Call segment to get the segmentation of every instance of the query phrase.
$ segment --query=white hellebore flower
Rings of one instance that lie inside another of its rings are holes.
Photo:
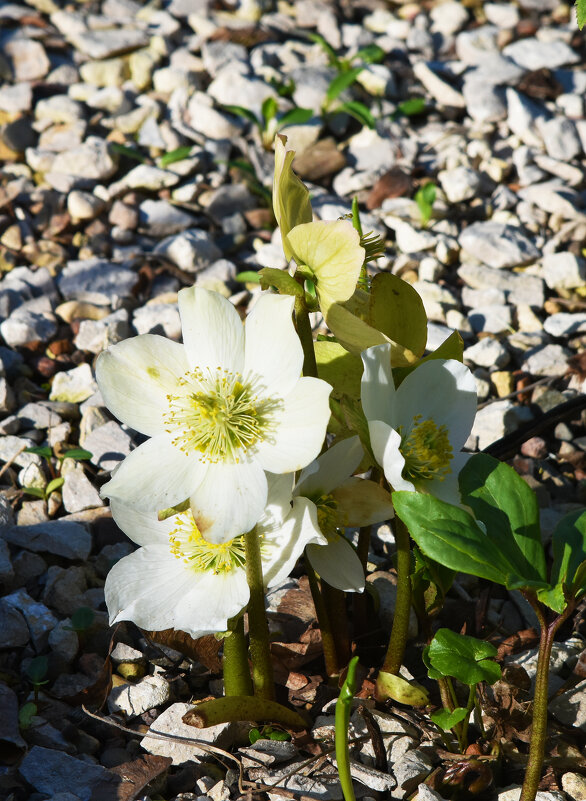
[[[211,542],[224,543],[253,528],[264,510],[267,497],[266,470],[280,475],[304,468],[320,451],[330,414],[328,400],[331,388],[324,380],[302,376],[303,350],[292,321],[293,297],[266,294],[259,298],[244,327],[234,306],[218,293],[194,287],[181,290],[178,296],[184,345],[150,333],[122,341],[99,356],[96,369],[97,381],[108,408],[122,421],[150,438],[124,459],[102,491],[106,497],[122,499],[151,512],[175,506],[189,497],[194,518],[201,534]]]
[[[363,410],[368,421],[371,444],[375,458],[383,468],[386,479],[394,490],[422,491],[456,505],[461,503],[457,476],[470,455],[459,452],[469,436],[475,417],[477,405],[476,382],[470,370],[458,361],[438,359],[422,363],[407,376],[397,389],[394,384],[390,358],[390,345],[385,344],[369,348],[362,353],[364,368],[361,392]]]
[[[155,631],[171,628],[184,631],[196,638],[208,634],[227,630],[229,620],[240,612],[248,603],[249,595],[245,566],[244,535],[238,536],[231,541],[215,544],[204,539],[198,529],[190,510],[160,521],[151,515],[118,499],[113,499],[111,503],[113,517],[120,528],[141,547],[115,564],[106,578],[105,597],[112,625],[120,620],[131,620],[142,628]],[[265,586],[271,587],[287,576],[308,543],[325,543],[326,539],[316,532],[317,523],[315,506],[303,498],[294,499],[291,507],[292,475],[271,476],[266,511],[256,526],[259,536]]]
[[[352,476],[363,458],[363,449],[357,436],[353,436],[334,445],[303,470],[293,492],[294,496],[309,499],[316,507],[319,530],[327,539],[327,546],[309,544],[306,549],[306,555],[315,571],[331,586],[344,591],[363,591],[365,584],[364,569],[352,545],[338,532],[338,528],[365,526],[391,518],[394,514],[389,493],[374,482]]]

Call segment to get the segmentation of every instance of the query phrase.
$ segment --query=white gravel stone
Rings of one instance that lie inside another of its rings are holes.
[[[214,242],[213,236],[205,230],[193,228],[162,240],[155,248],[155,252],[164,254],[183,270],[189,273],[195,273],[210,266],[214,262],[222,258],[222,252]]]
[[[110,197],[129,189],[142,189],[152,191],[157,191],[161,189],[174,186],[179,182],[180,178],[176,173],[150,165],[144,164],[140,164],[128,172],[121,180],[110,186],[109,191]]]
[[[59,153],[52,164],[51,173],[62,173],[74,177],[77,183],[104,181],[113,175],[117,168],[117,164],[109,152],[107,141],[95,136],[89,136],[84,143],[70,151]]]
[[[503,50],[503,55],[508,57],[527,70],[537,70],[545,68],[552,70],[565,65],[577,63],[580,59],[579,55],[568,45],[560,40],[547,42],[533,37],[528,37],[516,41],[506,46]]]
[[[548,119],[549,115],[544,106],[537,102],[509,87],[506,91],[507,113],[507,124],[511,131],[527,146],[543,149],[543,141],[539,131],[538,121],[542,122]]]
[[[586,332],[586,313],[562,313],[553,314],[545,319],[543,326],[546,332],[555,337],[560,337],[573,335]]]
[[[494,3],[490,2],[483,5],[483,11],[489,23],[496,25],[500,28],[505,28],[510,29],[514,28],[520,18],[519,9],[515,6],[503,3]]]
[[[398,786],[409,793],[417,788],[431,771],[433,766],[431,758],[425,753],[419,750],[409,750],[399,761],[392,766],[392,769],[397,781]]]
[[[31,107],[32,103],[32,87],[30,82],[22,82],[15,85],[5,85],[0,88],[0,110],[12,113],[24,111],[28,111]]]
[[[552,289],[574,289],[579,287],[583,287],[586,282],[586,261],[585,259],[570,252],[560,252],[552,254],[548,254],[544,256],[542,261],[543,277],[548,287]]]
[[[432,31],[441,33],[446,36],[450,36],[456,34],[465,24],[468,20],[468,11],[461,3],[454,0],[450,0],[432,8],[430,12],[430,18],[432,22]]]
[[[106,306],[116,303],[121,298],[130,298],[138,280],[137,273],[119,264],[112,263],[98,258],[93,257],[85,260],[70,261],[57,278],[57,283],[63,298],[83,301],[101,306]]]
[[[493,25],[484,25],[472,30],[459,33],[456,38],[456,52],[458,59],[468,66],[482,64],[488,57],[499,54],[497,39],[499,31],[497,27]]]
[[[61,491],[65,510],[70,513],[74,513],[98,507],[105,505],[99,494],[86,475],[82,466],[78,464],[73,465],[73,469],[65,466],[72,460],[66,460],[62,473],[65,479]]]
[[[567,360],[572,354],[568,349],[556,344],[551,344],[529,351],[521,366],[521,369],[535,376],[563,376],[567,371]]]
[[[135,717],[142,714],[150,709],[158,707],[166,703],[171,697],[171,688],[169,682],[160,675],[146,676],[135,684],[125,684],[113,687],[108,697],[108,708],[111,713],[121,712],[130,717]]]
[[[177,303],[159,303],[149,302],[148,304],[136,310],[133,316],[133,324],[138,334],[154,333],[161,334],[171,339],[178,341],[181,337],[181,322]]]
[[[163,237],[174,234],[188,227],[194,223],[194,216],[178,208],[165,200],[156,200],[146,199],[139,205],[139,226],[152,236],[157,237]]]
[[[131,439],[127,433],[122,430],[118,423],[111,421],[92,430],[84,439],[83,447],[92,453],[91,463],[107,471],[113,470],[125,456],[129,455],[131,448]]]
[[[92,371],[89,364],[85,363],[70,370],[57,373],[54,378],[51,387],[50,400],[57,401],[63,401],[73,403],[80,403],[93,395],[98,388],[93,378]]]
[[[541,254],[532,241],[520,228],[497,222],[489,221],[474,223],[463,230],[459,238],[460,245],[468,253],[482,263],[490,267],[499,269],[524,265],[535,261]]]
[[[103,209],[105,204],[103,200],[90,193],[78,190],[74,190],[67,196],[67,209],[74,221],[79,220],[94,219]]]
[[[57,325],[54,315],[50,313],[32,311],[26,308],[18,308],[5,320],[0,325],[0,332],[6,344],[10,347],[19,347],[36,342],[47,342],[57,333]]]
[[[510,306],[504,305],[487,305],[471,309],[468,314],[468,319],[472,327],[475,332],[483,332],[497,334],[511,330],[512,322],[512,310]]]
[[[438,179],[445,194],[449,202],[454,203],[458,203],[476,196],[480,187],[481,182],[480,175],[474,170],[464,166],[460,166],[449,170],[443,170],[438,173]]]
[[[506,347],[496,339],[491,337],[487,337],[480,340],[475,344],[465,349],[464,354],[464,359],[480,367],[504,367],[510,362],[510,354]]]
[[[15,83],[40,80],[49,72],[50,63],[43,46],[41,42],[25,38],[17,34],[3,40],[3,53],[10,59]]]
[[[463,108],[467,105],[465,99],[461,92],[455,89],[448,83],[437,75],[425,62],[421,61],[415,64],[413,70],[415,76],[438,103],[441,106],[457,108]]]
[[[212,107],[211,99],[201,92],[195,92],[190,99],[186,110],[187,122],[193,130],[206,137],[213,139],[233,139],[239,135],[244,127],[242,121],[232,115],[224,114]]]
[[[483,408],[478,410],[470,436],[478,438],[477,448],[482,451],[489,445],[518,428],[520,422],[518,414],[518,408],[511,400],[504,400],[491,403]]]
[[[89,30],[82,32],[73,32],[66,34],[66,38],[71,42],[76,49],[93,59],[100,60],[143,47],[149,46],[149,34],[143,30],[128,28],[109,28],[105,30]]]
[[[572,120],[560,117],[555,117],[551,119],[539,124],[539,131],[543,139],[547,153],[550,157],[561,160],[572,160],[582,154],[582,145],[574,124]]]

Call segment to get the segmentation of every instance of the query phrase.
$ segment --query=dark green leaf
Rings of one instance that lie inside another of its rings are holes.
[[[53,492],[59,489],[64,483],[64,477],[59,476],[61,477],[57,477],[49,482],[45,490],[45,496],[47,497]]]
[[[95,618],[95,611],[89,607],[78,607],[73,613],[71,617],[71,628],[75,631],[82,632],[88,629],[92,624]]]
[[[347,88],[353,83],[355,82],[357,76],[364,68],[364,66],[359,66],[353,68],[346,72],[341,73],[334,78],[330,84],[327,91],[326,96],[328,103],[334,100]]]
[[[401,102],[398,106],[398,111],[402,114],[408,117],[419,115],[425,111],[426,107],[426,102],[424,98],[417,97]]]
[[[37,713],[37,705],[33,702],[27,702],[20,708],[18,716],[19,725],[22,729],[26,729],[30,727],[32,723],[32,719]]]
[[[242,283],[260,283],[260,277],[258,272],[254,271],[243,271],[235,275],[235,280]]]
[[[442,709],[435,712],[430,715],[431,720],[444,731],[449,731],[455,727],[459,723],[466,718],[469,713],[467,709],[462,707],[457,707],[451,712],[447,709]]]
[[[134,149],[112,141],[109,145],[109,149],[113,152],[139,162],[144,163],[148,161],[148,158]]]
[[[557,525],[552,536],[553,562],[551,574],[551,589],[539,593],[539,599],[560,614],[565,607],[567,602],[564,593],[564,587],[570,595],[577,596],[586,588],[583,564],[586,559],[586,510],[580,509],[567,514]]]
[[[48,460],[53,456],[53,450],[48,446],[31,446],[33,447],[26,448],[24,452],[39,455]]]
[[[27,666],[25,672],[33,684],[40,684],[46,677],[48,670],[48,657],[44,655],[33,658]]]
[[[88,460],[92,458],[93,454],[89,451],[85,449],[81,448],[75,448],[68,450],[63,454],[62,459],[71,458],[75,460]]]
[[[304,296],[304,289],[287,271],[274,268],[264,268],[257,273],[260,277],[260,282],[262,289],[267,289],[274,286],[280,294],[299,296]]]
[[[580,30],[582,30],[586,24],[586,0],[576,0],[576,9],[577,23]]]
[[[442,678],[445,678],[445,674],[434,668],[431,663],[429,655],[429,645],[423,648],[422,655],[422,660],[424,664],[428,671],[428,677],[436,681]]]
[[[177,148],[162,155],[160,159],[160,166],[163,168],[171,164],[185,159],[189,157],[192,151],[193,147],[189,145]]]
[[[365,63],[379,63],[385,58],[385,52],[382,48],[375,44],[371,44],[359,50],[354,58],[363,60]]]
[[[368,108],[362,103],[358,101],[346,101],[336,108],[336,111],[342,111],[347,113],[359,121],[362,125],[366,125],[368,128],[373,129],[376,127],[376,120]]]
[[[304,108],[295,108],[288,111],[281,116],[278,121],[278,127],[280,129],[288,125],[302,125],[313,117],[314,113],[312,109]]]
[[[452,676],[465,684],[470,685],[476,684],[481,681],[486,681],[491,684],[501,678],[500,666],[490,658],[497,655],[497,649],[491,644],[470,636],[458,634],[446,628],[440,628],[436,633],[429,646],[427,657],[434,668],[445,676]]]
[[[278,105],[277,101],[274,97],[270,96],[263,101],[261,108],[261,113],[266,125],[266,123],[270,122],[276,115],[278,110]]]
[[[547,580],[545,557],[540,535],[538,506],[535,494],[513,468],[486,454],[474,454],[459,474],[459,481],[463,502],[472,509],[476,518],[486,525],[488,538],[499,548],[518,576],[532,581]]]
[[[426,556],[420,549],[415,546],[413,547],[414,567],[411,575],[412,589],[412,602],[417,615],[424,614],[432,616],[440,611],[444,604],[446,594],[452,585],[455,573],[451,570]]]
[[[259,121],[254,113],[250,109],[237,105],[226,104],[228,105],[222,105],[222,109],[227,112],[236,116],[242,117],[246,119],[252,123],[260,127]]]

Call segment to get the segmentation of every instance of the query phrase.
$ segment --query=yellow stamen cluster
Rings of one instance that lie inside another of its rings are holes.
[[[186,453],[198,452],[209,462],[225,461],[237,463],[242,455],[260,441],[267,439],[274,427],[275,412],[282,406],[281,398],[267,398],[259,394],[260,387],[256,381],[243,382],[241,375],[218,368],[215,372],[196,369],[187,373],[179,380],[176,393],[168,395],[169,409],[164,418],[168,433],[175,434],[173,443]]]
[[[405,459],[405,466],[403,470],[403,475],[407,480],[428,479],[435,479],[444,480],[447,474],[451,472],[450,464],[453,453],[452,447],[449,440],[447,427],[443,425],[438,427],[433,419],[422,420],[422,415],[417,415],[414,419],[414,424],[410,432],[401,443],[400,449]]]
[[[189,511],[176,516],[175,521],[177,525],[169,534],[170,548],[172,555],[183,561],[185,565],[198,572],[211,571],[216,575],[229,572],[234,569],[243,567],[245,563],[245,555],[244,536],[239,536],[228,542],[219,544],[211,543],[204,539],[195,523],[192,513]]]

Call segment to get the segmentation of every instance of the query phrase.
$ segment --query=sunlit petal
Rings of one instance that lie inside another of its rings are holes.
[[[290,514],[279,530],[264,534],[261,547],[265,584],[269,587],[277,584],[290,573],[308,543],[327,543],[326,539],[321,532],[318,525],[316,505],[305,498],[295,498]]]
[[[194,286],[180,290],[178,294],[178,302],[183,334],[183,340],[191,369],[208,370],[214,372],[219,369],[241,374],[244,363],[244,329],[238,313],[231,302],[218,293]]]
[[[341,528],[349,526],[354,527],[364,526],[385,521],[393,517],[394,513],[390,494],[385,489],[375,482],[358,478],[350,478],[331,492],[332,496],[337,506],[336,510],[338,517],[337,525]]]
[[[359,558],[350,543],[340,535],[334,535],[326,546],[308,545],[306,549],[306,555],[311,565],[321,578],[337,589],[344,591],[363,592],[365,584],[365,577],[363,568]]]
[[[307,467],[302,470],[296,486],[295,494],[310,496],[315,494],[330,493],[340,484],[351,476],[362,460],[364,452],[358,436],[354,436],[336,443]]]
[[[398,416],[394,413],[395,399],[395,388],[391,368],[391,345],[385,344],[369,348],[361,354],[364,368],[361,384],[361,397],[364,414],[369,421],[374,420],[382,421],[390,425],[394,425],[393,421]]]

